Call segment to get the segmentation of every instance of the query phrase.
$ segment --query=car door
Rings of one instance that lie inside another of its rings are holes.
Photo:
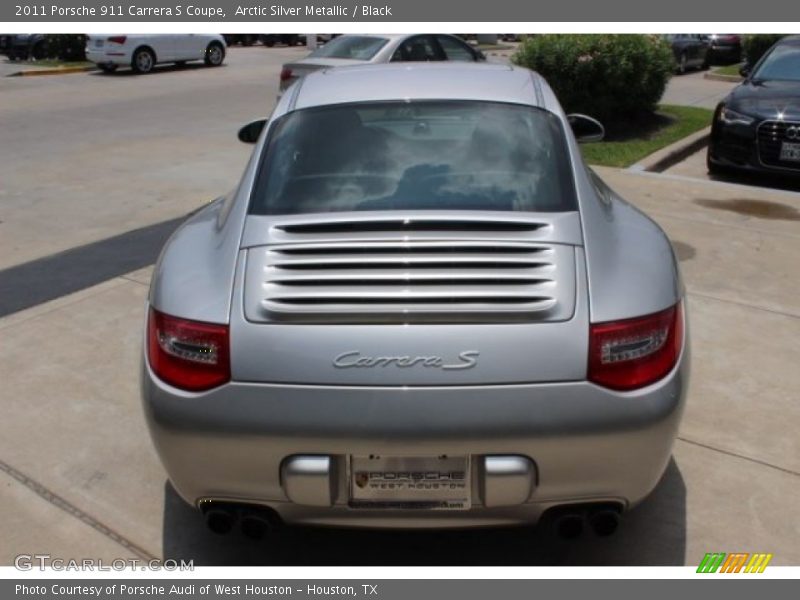
[[[176,46],[175,35],[171,34],[150,34],[146,35],[136,36],[135,47],[146,45],[152,48],[156,55],[157,62],[167,62],[175,60],[177,50]]]
[[[435,38],[447,60],[451,61],[474,62],[481,60],[481,55],[475,50],[467,44],[455,37],[447,35],[436,35]]]
[[[181,53],[181,59],[186,60],[198,60],[204,57],[205,50],[209,40],[208,36],[201,34],[184,34],[179,36],[181,39],[179,46]]]
[[[416,35],[408,38],[399,44],[390,61],[395,62],[401,61],[410,62],[443,61],[446,57],[432,35]]]

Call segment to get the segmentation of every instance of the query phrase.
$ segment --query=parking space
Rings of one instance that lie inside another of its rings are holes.
[[[628,515],[615,537],[559,541],[542,528],[457,532],[367,532],[312,529],[288,530],[260,543],[235,534],[220,538],[206,531],[197,515],[173,493],[153,449],[141,414],[138,379],[144,307],[152,266],[113,275],[104,281],[0,318],[0,382],[4,417],[0,422],[0,501],[17,516],[0,522],[0,564],[10,564],[18,552],[44,552],[61,556],[186,558],[201,564],[500,564],[696,564],[706,552],[752,550],[774,553],[773,564],[798,564],[800,525],[800,459],[797,348],[800,331],[800,282],[795,259],[800,253],[800,199],[792,192],[706,180],[694,172],[671,171],[666,176],[606,168],[597,170],[613,188],[661,223],[678,251],[688,292],[694,367],[687,407],[672,461],[654,495]],[[184,215],[224,192],[236,183],[251,148],[236,141],[236,129],[247,120],[268,114],[276,97],[280,64],[305,53],[303,48],[258,48],[231,48],[225,68],[162,69],[150,76],[88,74],[0,81],[4,101],[0,107],[0,280],[5,269]],[[724,91],[710,88],[673,91],[691,103],[705,105]]]

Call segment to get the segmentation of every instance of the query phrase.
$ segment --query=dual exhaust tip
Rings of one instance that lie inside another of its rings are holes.
[[[613,506],[603,506],[591,508],[566,508],[559,510],[553,521],[555,532],[560,538],[572,540],[581,537],[587,525],[598,537],[606,537],[615,533],[619,525],[621,511],[619,507]]]
[[[253,540],[261,540],[282,525],[281,519],[273,509],[266,507],[213,502],[200,507],[209,530],[218,535],[229,534],[237,525],[244,536]],[[552,520],[556,534],[563,539],[572,540],[580,538],[587,526],[599,537],[606,537],[615,533],[619,525],[621,511],[619,507],[610,505],[591,507],[563,507],[558,509]]]
[[[206,525],[210,531],[221,536],[229,533],[238,525],[241,532],[245,537],[255,540],[261,540],[282,524],[280,519],[273,509],[265,507],[219,503],[211,503],[206,506],[201,506]]]

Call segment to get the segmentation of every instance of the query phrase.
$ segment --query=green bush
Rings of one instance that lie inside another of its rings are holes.
[[[602,120],[616,121],[655,109],[675,68],[674,59],[670,45],[660,36],[644,35],[586,35],[548,34],[534,36],[524,41],[512,59],[515,64],[537,71],[550,83],[566,112],[581,112]]]
[[[45,38],[46,57],[66,61],[82,61],[86,59],[85,54],[86,36],[81,34],[47,34]]]
[[[780,39],[785,36],[781,34],[754,34],[744,36],[743,43],[743,49],[747,65],[754,66],[767,50],[768,50]]]

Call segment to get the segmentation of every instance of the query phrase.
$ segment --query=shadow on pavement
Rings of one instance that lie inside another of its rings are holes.
[[[354,566],[437,565],[460,566],[483,565],[509,566],[544,565],[683,565],[685,561],[686,531],[686,489],[681,473],[672,458],[659,485],[645,502],[625,515],[617,532],[613,537],[599,538],[587,530],[580,539],[573,541],[560,540],[546,526],[479,530],[393,531],[288,527],[260,541],[252,541],[236,531],[226,536],[219,536],[207,530],[197,511],[182,500],[167,481],[165,488],[163,547],[163,559],[194,560],[194,565],[237,566],[262,565],[341,565]]]

